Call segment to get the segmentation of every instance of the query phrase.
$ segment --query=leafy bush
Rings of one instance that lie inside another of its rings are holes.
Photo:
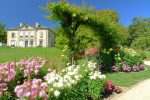
[[[12,94],[7,94],[1,95],[0,93],[0,100],[16,100]]]
[[[121,48],[117,54],[115,56],[115,66],[113,66],[111,67],[112,71],[117,71],[121,70],[119,71],[129,72],[134,71],[132,72],[137,72],[141,70],[144,70],[145,69],[143,64],[143,60],[144,58],[143,53],[139,52],[134,51],[136,50],[125,48]],[[112,70],[116,68],[118,70]]]
[[[118,49],[114,49],[116,50],[110,49],[109,51],[103,50],[105,51],[101,51],[101,53],[100,58],[101,56],[100,62],[100,66],[103,67],[103,65],[105,70],[110,70],[114,72],[122,71],[126,72],[130,72],[132,71],[136,72],[142,70],[144,70],[145,69],[143,64],[143,60],[145,56],[142,52],[138,52],[132,49],[124,48],[120,48]]]
[[[0,75],[3,76],[2,74],[6,74],[7,77],[2,78],[0,85],[0,92],[2,96],[0,98],[2,100],[12,100],[17,98],[22,99],[33,99],[40,100],[44,99],[46,100],[50,99],[57,100],[63,100],[70,99],[77,100],[75,99],[82,100],[86,100],[90,98],[95,99],[101,98],[102,96],[102,92],[104,91],[105,83],[105,75],[103,75],[99,72],[97,68],[97,64],[92,61],[89,61],[85,66],[73,65],[67,65],[69,66],[64,69],[60,70],[48,70],[50,69],[43,70],[43,66],[45,65],[46,61],[45,59],[39,58],[33,58],[35,59],[22,60],[19,62],[15,62],[3,64],[0,68],[1,72],[2,72],[2,70],[6,69],[6,72],[10,70],[11,67],[15,72],[15,74],[4,73],[0,73]],[[2,80],[4,79],[8,79],[8,82],[3,82]],[[45,73],[47,73],[46,77]],[[2,91],[5,90],[5,92]]]
[[[105,70],[110,70],[110,68],[114,63],[114,57],[116,50],[115,52],[112,48],[108,50],[109,51],[104,50],[100,52],[100,63],[102,63],[104,67]]]
[[[7,92],[13,94],[11,95],[15,96],[14,89],[15,86],[18,85],[23,84],[23,80],[24,82],[28,76],[29,77],[28,75],[30,74],[30,78],[38,77],[43,78],[42,74],[44,75],[46,75],[42,73],[46,73],[42,70],[41,70],[44,65],[45,65],[46,61],[45,59],[39,57],[35,57],[37,58],[24,59],[18,62],[11,62],[3,63],[0,67],[0,78],[1,76],[0,83],[0,94],[7,94]],[[39,73],[39,69],[41,73],[40,75]]]
[[[111,94],[114,92],[119,93],[123,92],[122,91],[122,89],[118,86],[113,83],[109,80],[106,80],[106,88],[105,89],[106,93]]]
[[[130,67],[134,65],[138,65],[143,63],[143,59],[144,59],[142,55],[141,57],[141,54],[132,49],[125,48],[124,50],[123,47],[120,51],[121,53],[121,57],[124,62],[130,66]]]
[[[67,67],[61,71],[60,72],[56,72],[55,69],[53,72],[46,75],[45,79],[47,83],[52,91],[50,91],[49,96],[50,99],[55,99],[53,100],[59,99],[64,100],[68,99],[77,100],[75,99],[82,100],[87,100],[87,98],[92,97],[90,98],[96,99],[100,98],[102,95],[103,90],[104,92],[104,88],[105,84],[104,81],[101,80],[105,78],[105,76],[104,75],[100,75],[102,74],[98,71],[97,70],[96,63],[94,63],[90,61],[89,63],[88,61],[88,68],[87,66],[83,66],[81,67],[77,65],[71,65]],[[57,90],[58,91],[58,95],[55,95],[55,91]]]
[[[100,80],[96,79],[97,80],[88,80],[88,91],[89,95],[92,99],[97,100],[101,98],[103,93],[105,90],[105,81],[104,80]]]

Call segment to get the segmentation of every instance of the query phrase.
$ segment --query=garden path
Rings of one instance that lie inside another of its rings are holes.
[[[150,100],[150,79],[146,79],[148,80],[145,80],[139,83],[134,86],[133,86],[122,93],[118,95],[111,99],[112,100]]]
[[[150,61],[146,60],[145,59],[144,64],[150,66]]]
[[[150,79],[146,79],[148,80],[145,80],[133,86],[122,93],[118,95],[117,95],[110,100],[150,100],[150,93],[149,95],[150,91],[150,84],[149,86],[150,82]],[[150,61],[146,60],[145,59],[144,64],[150,66]]]

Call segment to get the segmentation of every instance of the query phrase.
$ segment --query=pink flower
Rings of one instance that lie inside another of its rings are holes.
[[[37,74],[38,76],[39,71],[40,70],[36,70],[34,71],[36,76]]]
[[[39,92],[39,96],[42,97],[44,97],[46,94],[47,93],[43,90]]]
[[[48,71],[48,73],[52,72],[52,69],[49,68]]]
[[[27,69],[24,70],[24,74],[26,77],[29,73],[29,70]]]
[[[18,91],[20,88],[20,86],[16,86],[14,92],[18,92]]]
[[[23,95],[23,89],[19,89],[21,90],[18,90],[17,95],[17,97],[22,97]]]
[[[39,69],[39,65],[36,65],[35,68],[37,71]]]
[[[47,87],[48,89],[48,85],[47,84],[43,82],[41,85],[41,87],[46,89]]]
[[[8,85],[5,83],[0,83],[0,89],[3,88],[4,88]]]
[[[28,97],[32,94],[29,92],[28,92],[26,93],[26,97]]]

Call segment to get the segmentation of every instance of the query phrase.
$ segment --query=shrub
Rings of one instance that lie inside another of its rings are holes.
[[[105,50],[104,50],[100,52],[100,63],[102,63],[104,67],[105,70],[110,70],[110,67],[114,65],[115,64],[114,59],[115,53],[116,51],[111,48],[107,51]]]
[[[10,93],[15,96],[14,89],[15,86],[18,85],[23,84],[23,82],[28,76],[30,73],[30,78],[39,77],[41,78],[44,77],[39,74],[39,70],[45,65],[46,61],[45,59],[38,57],[35,58],[31,58],[26,60],[22,60],[18,62],[9,62],[5,63],[0,66],[0,94],[6,94],[7,92]],[[45,73],[45,72],[41,70],[41,73]]]
[[[88,68],[87,66],[82,69],[83,68],[77,65],[71,65],[67,67],[61,71],[60,72],[56,72],[55,70],[51,73],[47,74],[45,78],[46,81],[49,86],[53,91],[50,91],[49,96],[50,99],[59,99],[63,100],[70,99],[77,100],[75,99],[82,100],[87,100],[88,97],[90,97],[94,99],[97,99],[101,97],[102,95],[104,84],[105,83],[101,80],[105,78],[105,76],[104,75],[100,75],[102,74],[98,71],[97,70],[96,63],[94,63],[92,61],[88,62]],[[60,92],[59,93],[58,95],[55,95],[55,92],[56,90]]]
[[[143,63],[143,59],[144,59],[142,55],[141,57],[141,54],[132,49],[125,48],[124,50],[123,47],[120,51],[122,55],[123,56],[121,56],[123,61],[131,67],[131,66],[141,64]]]
[[[132,72],[130,71],[137,72],[145,69],[143,64],[143,60],[145,56],[144,54],[143,56],[143,53],[135,51],[136,50],[125,48],[120,48],[118,49],[114,49],[116,50],[110,49],[109,51],[103,50],[105,51],[101,51],[100,60],[100,68],[101,66],[100,70],[101,69],[104,67],[105,70],[109,70],[113,72],[123,71],[126,72]]]
[[[0,93],[0,100],[16,100],[13,95],[8,93],[9,94],[5,94],[1,95]]]
[[[121,88],[110,81],[108,80],[106,80],[106,88],[105,89],[106,93],[111,94],[114,92],[117,93],[121,93],[122,91],[122,89]]]
[[[10,81],[6,82],[5,83],[5,84],[0,83],[0,87],[5,89],[8,86],[8,90],[6,89],[6,93],[2,92],[0,93],[2,94],[1,99],[5,98],[9,100],[9,98],[22,99],[30,99],[43,100],[41,99],[47,100],[51,99],[56,100],[66,100],[71,99],[76,100],[86,100],[90,98],[94,99],[98,99],[102,97],[102,94],[105,89],[105,80],[104,80],[106,76],[101,74],[98,69],[97,67],[97,63],[90,61],[85,65],[87,66],[72,65],[68,64],[67,67],[61,70],[52,70],[48,69],[46,76],[42,76],[44,75],[43,73],[46,73],[45,70],[43,72],[42,69],[46,62],[46,60],[41,58],[35,58],[31,59],[25,60],[11,64],[11,68],[13,68],[16,73],[14,74],[10,74],[13,76]],[[2,66],[7,69],[6,72],[10,66]],[[42,74],[37,73],[40,72],[42,70]],[[39,79],[36,77],[40,77]],[[44,79],[41,78],[45,77],[44,78]],[[13,95],[13,97],[10,96]]]

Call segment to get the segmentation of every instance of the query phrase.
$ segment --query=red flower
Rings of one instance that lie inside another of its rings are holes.
[[[106,85],[105,89],[107,93],[114,93],[112,92],[121,93],[122,91],[122,89],[118,86],[113,83],[109,80],[106,80]]]

